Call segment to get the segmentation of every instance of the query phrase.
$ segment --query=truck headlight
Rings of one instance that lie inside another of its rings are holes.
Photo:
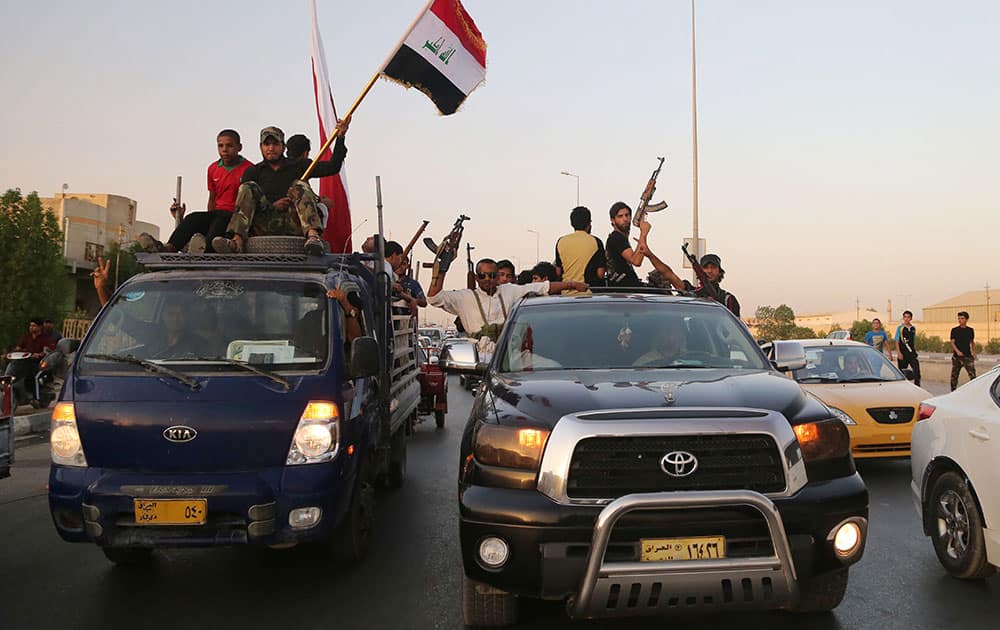
[[[55,406],[52,413],[50,447],[51,457],[54,464],[78,467],[86,467],[87,463],[83,449],[77,425],[73,403],[63,402]]]
[[[479,463],[490,466],[532,470],[538,470],[545,445],[550,433],[549,429],[534,427],[516,427],[494,424],[482,423],[476,431],[473,448],[474,457]]]
[[[339,449],[339,415],[336,404],[328,401],[310,401],[303,412],[295,431],[286,461],[286,465],[310,464],[330,461],[335,457]]]

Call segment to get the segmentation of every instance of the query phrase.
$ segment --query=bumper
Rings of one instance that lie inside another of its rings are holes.
[[[910,423],[894,425],[868,424],[849,427],[852,454],[855,459],[909,457],[911,453],[911,435],[915,424],[911,421]]]
[[[835,480],[810,484],[791,497],[774,500],[749,491],[651,493],[627,495],[603,507],[559,505],[537,492],[472,486],[461,489],[461,543],[466,574],[471,578],[518,595],[551,599],[569,598],[571,614],[582,617],[664,613],[676,606],[687,610],[701,608],[783,608],[795,603],[799,581],[853,564],[863,555],[868,503],[867,491],[858,475]],[[727,558],[718,560],[640,562],[639,540],[647,537],[687,537],[722,534],[727,540]],[[845,519],[855,519],[862,527],[862,540],[856,552],[846,560],[838,558],[828,537],[832,530]],[[507,541],[510,549],[508,562],[499,570],[486,569],[477,559],[478,545],[487,536],[498,536]]]
[[[346,466],[320,465],[282,467],[250,472],[199,474],[140,474],[98,469],[53,466],[50,475],[49,503],[54,525],[62,539],[72,542],[93,542],[102,546],[123,547],[190,547],[247,544],[278,545],[316,540],[328,535],[344,516],[354,484],[346,477]],[[135,523],[134,500],[139,499],[207,499],[206,522],[200,525],[139,526]],[[289,514],[294,508],[317,507],[321,509],[320,521],[311,527],[298,529],[289,526]]]

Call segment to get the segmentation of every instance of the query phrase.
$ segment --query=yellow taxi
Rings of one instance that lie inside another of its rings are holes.
[[[852,453],[855,458],[909,457],[911,448],[911,435],[920,402],[932,396],[929,392],[909,382],[910,374],[905,375],[880,352],[865,344],[852,341],[832,339],[799,340],[806,352],[806,367],[789,374],[810,394],[823,401],[848,427],[851,439]]]

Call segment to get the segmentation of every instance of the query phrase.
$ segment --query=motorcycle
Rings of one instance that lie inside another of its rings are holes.
[[[13,377],[11,392],[13,407],[28,404],[37,409],[47,408],[58,394],[53,382],[63,371],[67,352],[76,340],[68,340],[70,345],[60,341],[56,349],[46,354],[37,364],[37,369],[34,368],[34,360],[29,352],[10,352],[5,356],[9,361],[6,374]]]

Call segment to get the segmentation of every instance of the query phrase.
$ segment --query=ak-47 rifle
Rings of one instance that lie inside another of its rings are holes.
[[[408,259],[413,247],[418,239],[424,231],[429,223],[427,220],[423,220],[422,224],[411,239],[404,249],[403,254],[403,259]]]
[[[477,285],[476,280],[476,275],[473,261],[471,256],[471,252],[474,248],[471,244],[467,243],[466,247],[467,253],[467,263],[468,267],[467,276],[467,289],[475,289]]]
[[[432,283],[436,281],[440,274],[446,272],[456,257],[462,234],[464,230],[463,222],[470,219],[467,215],[461,214],[455,223],[451,231],[442,241],[439,246],[429,237],[424,237],[423,242],[435,255],[433,264]]]
[[[705,296],[719,301],[719,293],[716,286],[712,283],[704,269],[696,257],[688,252],[688,243],[685,242],[681,248],[685,256],[691,264],[694,271],[701,285],[701,289]]]
[[[633,225],[639,227],[645,218],[646,213],[657,212],[667,207],[667,203],[662,201],[654,204],[650,203],[656,187],[656,182],[661,169],[666,158],[658,156],[659,164],[650,177],[642,194],[641,193],[640,201],[633,215]]]

